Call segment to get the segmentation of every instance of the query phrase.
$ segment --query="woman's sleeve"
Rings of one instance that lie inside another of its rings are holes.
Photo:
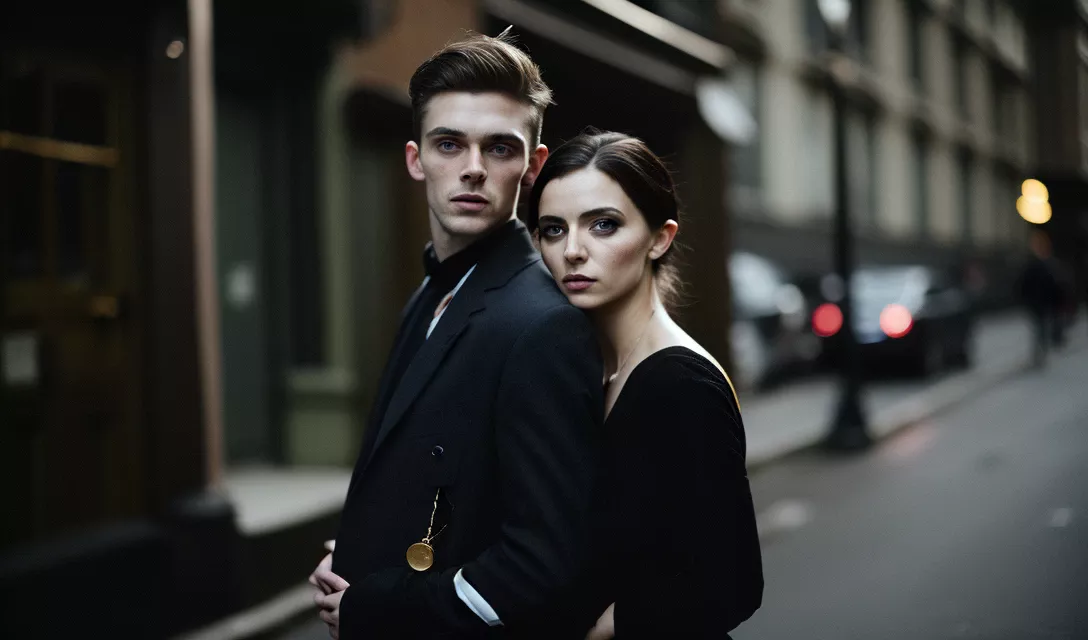
[[[684,367],[682,371],[669,371],[656,386],[640,439],[649,454],[641,460],[646,469],[631,469],[623,480],[647,501],[637,536],[644,555],[631,570],[635,578],[618,594],[614,614],[618,640],[672,637],[719,638],[749,618],[761,604],[763,585],[760,549],[752,500],[745,464],[745,438],[740,414],[731,390],[722,381]]]

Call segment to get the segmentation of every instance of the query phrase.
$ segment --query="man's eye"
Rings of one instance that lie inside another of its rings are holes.
[[[511,155],[513,152],[512,148],[507,145],[500,144],[494,146],[491,148],[492,152],[501,157],[505,157]]]
[[[618,224],[614,220],[608,219],[601,219],[594,222],[593,227],[594,230],[607,233],[613,231],[618,228]]]
[[[457,149],[457,145],[451,141],[446,140],[438,142],[438,146],[439,150],[444,151],[453,151]]]

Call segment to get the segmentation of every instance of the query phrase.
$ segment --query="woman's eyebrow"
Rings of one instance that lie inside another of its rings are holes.
[[[578,218],[583,218],[592,217],[604,214],[612,214],[620,217],[624,217],[624,213],[615,207],[607,206],[603,206],[588,210],[580,214]]]

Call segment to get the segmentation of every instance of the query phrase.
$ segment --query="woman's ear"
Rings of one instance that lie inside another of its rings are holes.
[[[668,220],[662,226],[654,235],[653,242],[650,248],[649,256],[651,260],[656,260],[662,257],[669,249],[675,237],[678,230],[678,223],[673,220]]]

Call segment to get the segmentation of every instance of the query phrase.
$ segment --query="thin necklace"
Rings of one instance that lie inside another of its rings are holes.
[[[652,320],[656,312],[656,307],[652,310],[651,314],[638,338],[633,346],[614,373],[607,377],[604,383],[605,387],[615,381],[621,371],[623,371],[628,362],[648,331]]]

